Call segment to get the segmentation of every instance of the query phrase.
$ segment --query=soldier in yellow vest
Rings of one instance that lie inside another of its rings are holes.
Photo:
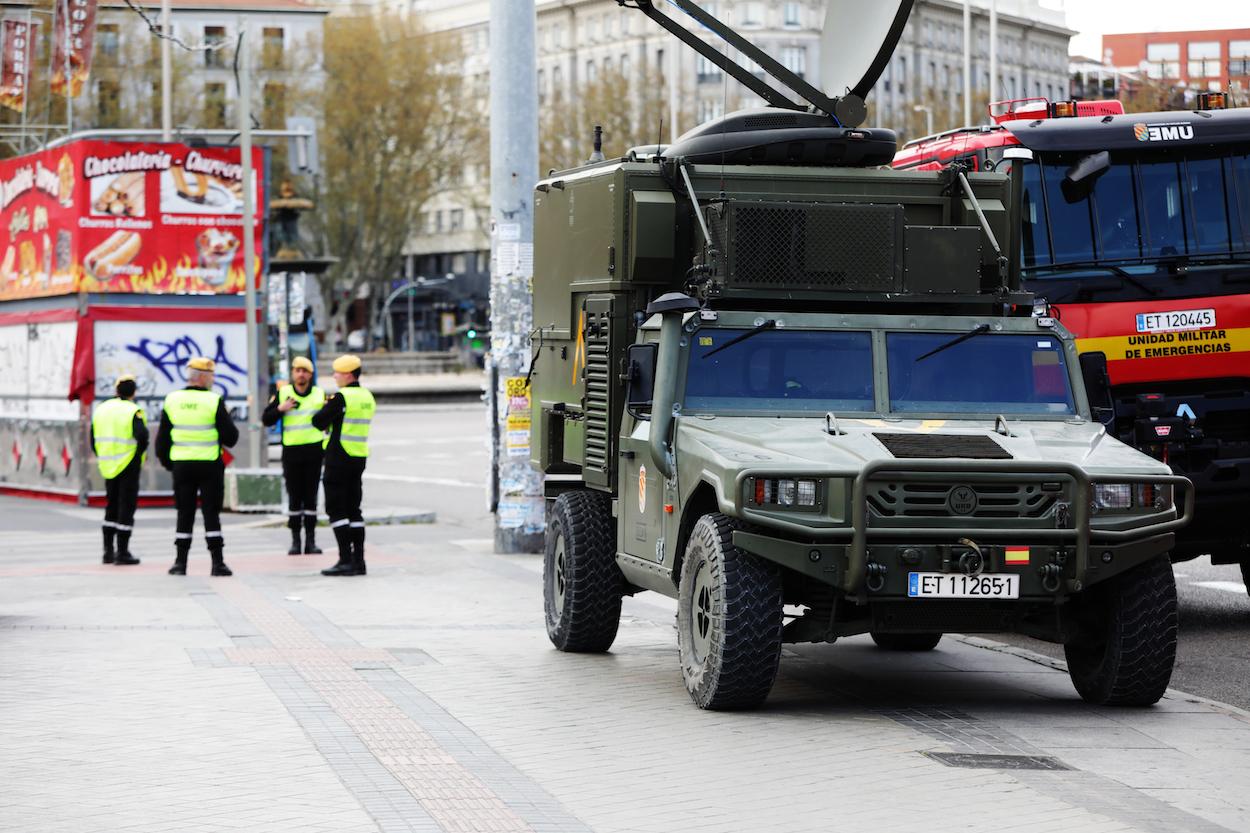
[[[137,388],[134,376],[125,375],[118,378],[115,384],[116,396],[99,404],[92,418],[91,439],[100,472],[105,481],[107,501],[103,526],[104,555],[103,564],[138,565],[141,561],[131,553],[129,548],[138,496],[142,463],[149,439],[144,411],[134,402]]]
[[[167,395],[162,406],[161,420],[155,445],[159,462],[173,473],[175,506],[177,511],[176,560],[168,572],[172,575],[185,575],[198,497],[203,513],[207,548],[212,556],[212,576],[229,576],[233,574],[224,562],[220,515],[224,494],[224,466],[221,447],[232,447],[238,441],[239,432],[229,415],[222,396],[213,390],[215,364],[211,359],[196,357],[187,364],[187,387]]]
[[[266,427],[281,423],[283,473],[288,497],[288,525],[293,539],[288,555],[321,554],[315,542],[315,532],[317,521],[317,496],[323,460],[323,432],[312,425],[312,418],[324,406],[326,399],[324,391],[313,383],[313,364],[307,357],[297,357],[292,361],[291,383],[281,387],[263,412],[262,420]],[[301,526],[304,531],[304,540],[301,546],[300,534]]]
[[[353,355],[343,355],[333,362],[334,379],[339,389],[312,419],[313,427],[328,432],[325,442],[325,465],[324,478],[326,509],[339,549],[339,561],[321,573],[328,576],[346,576],[367,574],[364,555],[365,527],[361,510],[362,494],[362,479],[368,454],[368,439],[376,405],[372,394],[359,383],[361,360]]]

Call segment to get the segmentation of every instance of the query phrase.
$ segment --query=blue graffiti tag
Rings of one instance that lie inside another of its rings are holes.
[[[198,342],[192,336],[183,336],[173,341],[164,341],[142,338],[135,345],[126,345],[126,349],[145,359],[170,382],[186,382],[186,364],[192,357],[207,356],[216,362],[215,386],[223,396],[229,395],[232,388],[237,387],[246,376],[246,369],[232,361],[227,354],[223,336],[217,335],[215,339],[215,353],[210,356],[200,349]]]

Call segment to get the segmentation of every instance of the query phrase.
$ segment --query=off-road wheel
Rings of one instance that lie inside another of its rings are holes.
[[[883,633],[871,632],[871,637],[875,644],[883,650],[905,652],[918,652],[929,651],[935,648],[943,637],[941,633]]]
[[[547,529],[544,565],[544,604],[548,637],[557,649],[567,652],[606,652],[613,643],[619,626],[623,585],[623,578],[615,562],[615,526],[608,496],[592,491],[572,491],[560,495],[555,502]]]
[[[782,616],[782,581],[776,566],[736,547],[732,544],[733,521],[720,513],[704,514],[695,524],[686,547],[680,575],[677,619],[679,657],[683,679],[692,699],[700,708],[718,710],[755,708],[767,698],[775,679],[781,654]]]
[[[1074,639],[1064,646],[1071,681],[1084,701],[1098,705],[1148,706],[1158,701],[1165,692],[1173,671],[1177,640],[1177,597],[1171,563],[1167,556],[1160,556],[1087,591],[1074,601],[1080,626]]]

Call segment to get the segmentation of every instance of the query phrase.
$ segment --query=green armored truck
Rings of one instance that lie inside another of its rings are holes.
[[[1097,353],[1079,357],[1072,336],[1019,286],[1018,241],[1008,176],[993,173],[888,171],[895,134],[862,127],[864,100],[907,19],[907,1],[880,18],[880,43],[868,71],[831,99],[794,77],[688,0],[673,0],[698,23],[721,35],[807,103],[801,106],[690,34],[691,46],[711,52],[774,107],[731,114],[672,142],[547,177],[536,190],[531,449],[551,500],[544,567],[544,598],[549,638],[560,651],[607,652],[617,633],[623,596],[649,590],[676,598],[679,666],[690,696],[701,708],[748,708],[766,700],[786,642],[826,642],[866,632],[885,651],[929,651],[945,633],[1017,632],[1064,644],[1072,680],[1083,699],[1100,704],[1147,705],[1160,699],[1171,676],[1176,644],[1176,593],[1167,551],[1192,511],[1192,488],[1165,465],[1108,436],[1102,422],[1109,381]],[[637,5],[672,31],[685,30],[644,0]]]

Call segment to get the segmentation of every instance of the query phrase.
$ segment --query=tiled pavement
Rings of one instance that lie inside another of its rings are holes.
[[[227,529],[227,557],[237,573],[233,579],[209,579],[202,554],[185,580],[167,577],[159,535],[140,531],[137,549],[148,557],[139,569],[97,566],[94,533],[52,532],[41,535],[39,561],[13,556],[19,541],[0,536],[0,831],[597,831],[604,833],[691,831],[1204,831],[1250,830],[1250,716],[1175,694],[1152,710],[1106,710],[1082,705],[1062,672],[980,640],[947,638],[931,655],[902,657],[876,652],[864,639],[788,651],[768,707],[753,714],[701,713],[689,703],[675,668],[671,604],[653,597],[629,600],[618,643],[607,656],[562,655],[551,650],[543,634],[537,558],[490,556],[488,540],[456,538],[440,526],[371,532],[370,576],[333,581],[315,573],[330,560],[283,557],[281,531]],[[924,752],[1049,756],[1064,769],[954,769]]]

